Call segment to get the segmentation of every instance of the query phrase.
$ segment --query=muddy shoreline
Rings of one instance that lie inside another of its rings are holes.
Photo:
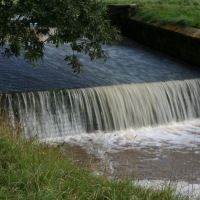
[[[191,184],[200,184],[200,154],[197,148],[177,148],[179,149],[171,148],[169,149],[157,147],[146,147],[139,149],[141,150],[135,149],[124,150],[114,153],[107,153],[103,159],[101,159],[92,154],[89,153],[84,149],[80,146],[76,145],[66,144],[62,147],[63,154],[77,165],[91,169],[94,173],[105,174],[109,176],[113,176],[119,178],[128,178],[134,180],[150,180],[183,181],[187,182]]]

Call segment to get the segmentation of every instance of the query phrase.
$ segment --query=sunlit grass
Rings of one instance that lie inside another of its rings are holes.
[[[138,5],[137,16],[141,18],[141,20],[152,22],[150,21],[166,22],[175,24],[179,24],[185,26],[189,26],[193,27],[200,28],[200,1],[198,0],[104,0],[108,3],[115,4],[113,3],[120,4],[136,4]]]

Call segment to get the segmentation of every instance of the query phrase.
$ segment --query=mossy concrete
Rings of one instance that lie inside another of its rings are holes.
[[[166,53],[176,58],[180,59],[193,65],[194,66],[200,67],[200,29],[198,29],[176,25],[160,23],[149,23],[142,21],[136,17],[135,13],[137,12],[137,6],[133,4],[134,5],[109,5],[109,13],[111,20],[113,24],[119,27],[124,37],[125,36],[131,38],[139,42],[149,46],[153,48]]]

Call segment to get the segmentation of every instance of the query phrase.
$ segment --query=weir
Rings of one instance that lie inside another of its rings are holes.
[[[91,133],[97,131],[108,132],[132,128],[136,129],[142,127],[153,126],[192,119],[200,117],[199,100],[200,71],[167,56],[154,51],[131,40],[126,39],[121,43],[117,44],[109,48],[105,46],[104,48],[109,54],[110,58],[106,63],[102,60],[92,62],[84,55],[79,56],[84,65],[83,73],[75,75],[62,59],[69,50],[67,44],[58,49],[49,44],[45,46],[45,53],[44,62],[40,61],[36,63],[38,67],[32,68],[26,63],[22,57],[17,58],[13,57],[8,59],[0,56],[0,116],[8,117],[13,126],[23,126],[26,137],[37,136],[40,138],[74,135],[78,135],[81,133]]]
[[[36,136],[43,138],[73,135],[83,133],[88,133],[97,131],[101,131],[105,132],[109,131],[122,130],[129,128],[137,128],[145,126],[152,126],[170,123],[174,121],[177,122],[200,117],[200,79],[190,79],[192,80],[157,82],[152,83],[124,84],[117,85],[86,88],[49,91],[41,91],[1,94],[0,97],[0,107],[5,109],[1,109],[1,114],[6,112],[13,125],[21,124],[24,128],[24,132],[27,137]]]

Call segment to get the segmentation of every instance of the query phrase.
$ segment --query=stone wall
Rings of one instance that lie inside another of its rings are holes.
[[[109,5],[109,12],[111,19],[112,23],[120,28],[124,36],[129,37],[139,42],[147,45],[153,48],[166,53],[174,57],[178,58],[191,64],[200,67],[200,30],[198,29],[186,27],[182,27],[175,25],[166,24],[164,25],[153,23],[146,23],[139,20],[134,15],[137,9],[137,5]]]

